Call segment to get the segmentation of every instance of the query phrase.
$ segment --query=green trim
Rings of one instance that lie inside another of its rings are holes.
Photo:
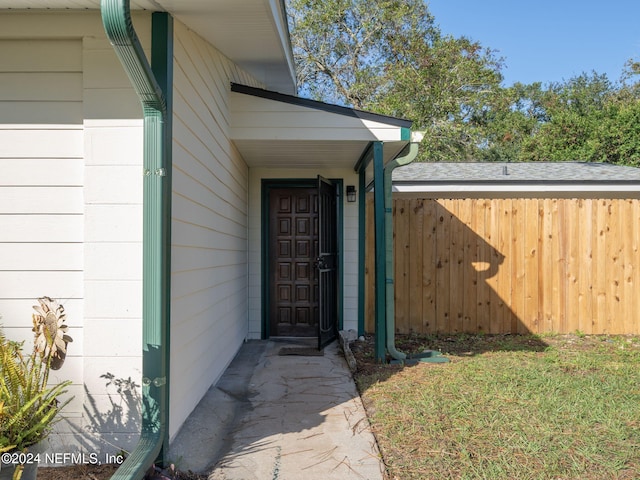
[[[355,165],[354,170],[357,173],[364,173],[368,165],[373,158],[373,142],[370,142]]]
[[[151,465],[157,460],[162,461],[163,445],[167,435],[168,411],[166,402],[169,388],[168,351],[167,345],[168,303],[167,295],[169,287],[167,275],[169,254],[168,234],[170,218],[167,214],[168,198],[167,172],[169,164],[167,145],[170,134],[166,131],[167,104],[133,27],[128,0],[101,0],[101,13],[105,31],[141,103],[144,121],[143,128],[143,297],[142,408],[142,424],[140,440],[134,450],[111,478],[117,480],[140,480]],[[152,38],[152,47],[158,57],[158,44],[166,59],[171,46],[169,18],[168,14],[164,19],[165,27]],[[171,68],[165,64],[164,81],[169,91]]]
[[[165,319],[165,336],[163,343],[167,376],[170,371],[171,305],[171,242],[172,176],[173,98],[173,54],[174,48],[173,19],[167,12],[153,12],[152,19],[151,67],[165,98],[166,112],[164,134],[164,166],[166,174],[163,185],[162,199],[163,223],[162,234],[164,246],[164,265],[165,269],[163,279]],[[169,428],[164,428],[165,434],[163,441],[163,449],[159,457],[166,464],[166,449],[169,444]],[[170,388],[164,388],[164,399],[167,425],[169,420],[170,402]]]
[[[270,328],[268,314],[270,310],[270,303],[269,286],[270,272],[268,259],[270,230],[269,229],[269,198],[270,190],[276,188],[317,188],[317,178],[279,179],[262,179],[261,184],[261,267],[261,290],[262,300],[261,325],[262,329],[261,338],[268,340]],[[343,179],[328,179],[339,188],[339,194],[337,227],[339,255],[338,268],[338,327],[342,330],[344,322],[344,210]]]
[[[344,180],[340,179],[330,180],[336,185],[338,193],[337,231],[338,255],[338,329],[339,331],[344,329],[344,257],[344,203],[345,199],[344,190]]]
[[[366,201],[365,178],[365,169],[359,171],[358,224],[358,336],[364,335],[365,331],[365,272],[366,250],[366,241],[365,237],[366,231]]]
[[[384,198],[384,183],[383,146],[382,142],[375,142],[373,159],[374,163],[374,214],[375,236],[375,344],[374,348],[376,361],[380,363],[385,363],[385,346],[386,342],[385,321],[386,303],[385,298],[386,264],[385,225]]]
[[[260,253],[261,263],[261,295],[262,299],[261,303],[262,307],[261,314],[261,339],[267,339],[270,337],[268,319],[268,313],[270,310],[270,298],[268,284],[270,273],[268,258],[270,230],[269,225],[269,189],[270,187],[267,180],[263,179],[261,187],[261,249]]]
[[[402,127],[401,130],[401,140],[404,141],[410,141],[411,139],[411,130],[410,128]]]

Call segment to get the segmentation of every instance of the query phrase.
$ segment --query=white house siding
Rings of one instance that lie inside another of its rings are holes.
[[[88,451],[114,452],[120,449],[130,450],[136,446],[140,424],[140,411],[142,306],[142,172],[143,146],[142,109],[129,80],[106,37],[100,22],[95,36],[84,36],[83,41],[85,157],[85,286],[84,369],[85,399],[83,425],[84,439]],[[134,12],[134,26],[146,52],[150,58],[151,13]],[[123,393],[118,394],[116,385],[108,382],[111,375],[114,381],[125,381]],[[96,11],[95,20],[102,22]]]
[[[242,141],[271,140],[275,138],[282,138],[284,131],[287,139],[313,141],[325,141],[329,139],[335,141],[350,142],[387,141],[391,142],[400,140],[401,130],[396,126],[371,120],[355,118],[347,115],[342,115],[305,106],[242,94],[237,94],[234,98],[233,112],[234,116],[232,124],[234,130],[233,135],[235,140]],[[277,117],[277,123],[273,122]]]
[[[138,405],[127,401],[140,393],[137,389],[121,396],[102,374],[141,383],[141,192],[142,137],[140,105],[105,35],[98,12],[0,12],[0,313],[8,338],[27,340],[27,348],[31,346],[30,315],[35,299],[46,294],[64,303],[72,341],[64,367],[52,375],[51,380],[71,379],[73,400],[66,408],[51,443],[55,452],[75,452],[82,446],[88,453],[132,448],[139,428]],[[147,49],[150,37],[150,14],[135,12],[134,23]],[[97,429],[112,431],[109,435],[97,435]]]
[[[254,85],[256,82],[200,37],[176,20],[174,27],[173,199],[172,210],[171,336],[170,438],[174,437],[183,422],[209,388],[221,375],[247,336],[247,289],[248,168],[229,139],[229,114],[228,109],[230,81]]]
[[[262,188],[262,179],[285,179],[289,178],[304,179],[314,179],[319,175],[333,179],[343,179],[345,191],[347,185],[358,185],[358,176],[352,168],[274,168],[266,168],[256,167],[250,169],[249,176],[250,180],[249,185],[250,212],[249,223],[249,338],[256,339],[262,338],[262,238],[263,231],[261,214]],[[344,272],[343,283],[343,329],[357,329],[358,303],[358,202],[351,203],[344,201],[343,243]]]

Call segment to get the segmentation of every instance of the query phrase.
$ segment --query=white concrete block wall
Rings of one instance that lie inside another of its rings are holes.
[[[0,314],[8,337],[32,344],[31,307],[42,294],[54,297],[64,304],[73,342],[63,368],[51,374],[51,382],[71,379],[72,402],[67,406],[51,440],[54,452],[76,452],[82,447],[91,452],[133,447],[139,434],[139,404],[119,395],[104,373],[141,384],[141,316],[142,134],[141,107],[105,35],[99,12],[31,12],[3,11],[0,15],[0,165]],[[134,11],[134,23],[147,51],[150,37],[150,13]],[[108,435],[90,433],[97,428],[114,432]],[[133,389],[130,395],[139,396],[139,389]]]

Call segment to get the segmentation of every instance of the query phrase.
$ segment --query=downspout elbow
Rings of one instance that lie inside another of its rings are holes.
[[[406,155],[402,156],[390,161],[385,167],[385,181],[387,177],[390,179],[393,171],[395,168],[407,165],[415,160],[417,156],[419,149],[419,142],[413,142],[409,144],[409,151]],[[389,182],[389,189],[391,188],[391,184]],[[385,189],[387,184],[385,182]]]

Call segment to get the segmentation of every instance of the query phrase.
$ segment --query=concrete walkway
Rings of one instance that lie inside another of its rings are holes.
[[[217,385],[211,388],[182,428],[170,449],[170,457],[179,469],[209,473],[209,480],[310,480],[353,479],[382,480],[384,468],[360,398],[345,360],[336,343],[327,347],[323,356],[279,355],[280,348],[300,345],[270,341],[250,341],[244,345]]]

